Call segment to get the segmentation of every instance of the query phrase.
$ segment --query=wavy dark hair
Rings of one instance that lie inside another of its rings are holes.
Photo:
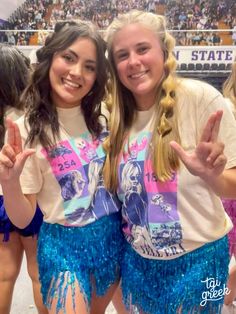
[[[20,97],[28,82],[29,76],[30,64],[30,60],[19,50],[15,47],[8,45],[0,45],[0,147],[2,147],[4,140],[5,131],[4,122],[4,116],[7,106],[15,108],[20,110],[23,109],[23,103],[20,102]]]
[[[107,62],[105,57],[106,45],[104,41],[92,23],[83,21],[66,21],[57,23],[53,33],[46,38],[45,45],[36,52],[38,61],[30,83],[26,89],[22,98],[26,106],[26,116],[25,123],[27,128],[29,127],[26,143],[32,144],[37,138],[43,147],[53,146],[59,137],[59,122],[55,104],[53,104],[51,97],[51,86],[49,78],[49,72],[54,54],[57,52],[63,51],[73,44],[73,42],[79,38],[87,38],[93,41],[96,47],[97,56],[96,79],[91,91],[81,100],[81,109],[83,113],[87,127],[91,134],[96,137],[100,134],[102,127],[99,122],[99,117],[101,114],[101,102],[105,94],[105,87],[107,79]],[[44,128],[48,126],[52,133],[52,138]]]

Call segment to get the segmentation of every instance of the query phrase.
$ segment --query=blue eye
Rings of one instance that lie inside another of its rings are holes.
[[[141,54],[146,53],[149,48],[145,46],[141,47],[138,48],[138,53],[140,53]]]
[[[119,61],[124,60],[128,57],[128,53],[121,53],[117,55],[117,60]]]

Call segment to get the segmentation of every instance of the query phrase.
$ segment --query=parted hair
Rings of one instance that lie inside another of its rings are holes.
[[[179,165],[179,161],[175,153],[171,148],[169,144],[170,140],[175,140],[179,142],[179,134],[177,124],[176,95],[177,81],[175,77],[176,61],[173,52],[175,41],[173,37],[167,32],[165,20],[163,16],[148,12],[144,12],[135,10],[129,12],[121,15],[113,21],[107,30],[106,37],[108,53],[108,58],[111,71],[111,81],[110,85],[111,101],[110,135],[104,143],[104,148],[107,154],[107,156],[104,167],[104,178],[106,186],[113,191],[116,189],[118,180],[117,177],[117,168],[119,155],[123,148],[124,142],[135,119],[136,113],[136,104],[132,93],[120,82],[117,72],[114,60],[112,47],[115,34],[125,26],[133,23],[137,23],[149,29],[154,32],[160,42],[164,57],[164,72],[161,81],[157,87],[155,102],[155,123],[149,150],[155,173],[160,181],[165,181],[171,178],[173,171],[177,169]]]
[[[229,98],[232,102],[234,106],[234,107],[236,111],[236,57],[233,63],[232,62],[231,72],[227,79],[226,80],[223,85],[223,93],[224,97]]]
[[[5,131],[4,122],[4,118],[6,107],[10,107],[22,110],[24,105],[20,102],[20,97],[23,91],[26,87],[29,78],[30,64],[30,60],[19,50],[13,46],[1,44],[0,47],[0,147],[2,147],[4,140]]]
[[[105,55],[106,45],[104,41],[93,24],[89,22],[75,20],[75,21],[70,21],[58,22],[55,26],[54,31],[46,38],[44,46],[36,52],[38,61],[30,82],[23,96],[23,100],[26,105],[26,116],[25,123],[27,128],[29,128],[26,143],[32,144],[36,139],[45,147],[54,145],[59,137],[59,122],[55,104],[53,104],[51,97],[51,87],[49,77],[49,72],[54,54],[58,52],[63,51],[73,44],[73,42],[79,38],[88,38],[95,44],[97,56],[96,79],[91,91],[81,100],[81,108],[87,126],[92,135],[96,137],[100,134],[102,128],[99,122],[99,116],[101,113],[101,105],[105,92],[105,86],[107,79],[107,61]],[[44,127],[50,127],[53,139]]]

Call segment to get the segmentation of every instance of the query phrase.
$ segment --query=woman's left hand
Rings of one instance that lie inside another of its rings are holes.
[[[171,147],[173,148],[179,157],[191,174],[201,177],[202,179],[207,178],[208,180],[219,176],[223,171],[225,167],[227,160],[226,156],[224,154],[224,144],[218,141],[218,137],[223,111],[217,111],[210,116],[203,130],[200,140],[195,149],[192,153],[187,153],[178,143],[174,141],[170,142]]]

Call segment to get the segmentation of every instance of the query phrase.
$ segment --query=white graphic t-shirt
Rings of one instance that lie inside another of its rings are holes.
[[[97,139],[93,139],[87,128],[82,114],[79,107],[75,108],[67,109],[58,108],[58,113],[60,124],[60,135],[61,139],[53,148],[44,148],[38,143],[35,145],[36,153],[27,160],[20,179],[22,188],[24,194],[36,194],[38,204],[44,214],[44,220],[49,223],[58,223],[67,226],[82,226],[90,223],[102,217],[119,211],[120,207],[120,203],[118,199],[104,188],[102,173],[102,168],[105,158],[105,154],[102,145],[103,141],[107,135],[106,127]],[[27,134],[24,124],[24,120],[20,118],[19,123],[20,130],[24,140]]]
[[[151,132],[153,128],[154,107],[149,110],[138,112],[136,121],[131,131],[120,160],[119,167],[119,180],[118,197],[122,201],[123,231],[127,240],[138,253],[145,257],[155,259],[172,259],[191,251],[207,243],[223,237],[232,227],[232,223],[224,210],[220,199],[203,180],[190,174],[182,163],[179,172],[173,173],[171,180],[163,183],[158,180],[154,172],[148,152],[150,146]],[[228,159],[226,168],[236,167],[236,124],[232,115],[225,104],[224,99],[220,93],[212,87],[204,83],[191,80],[183,80],[177,92],[178,102],[179,131],[183,148],[190,153],[195,149],[204,126],[210,114],[220,109],[224,110],[219,137],[221,141],[225,143],[225,153]]]

